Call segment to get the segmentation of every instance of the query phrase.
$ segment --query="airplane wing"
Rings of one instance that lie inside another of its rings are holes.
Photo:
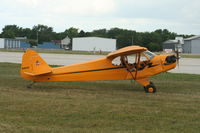
[[[113,52],[109,53],[107,56],[108,59],[113,59],[118,56],[124,56],[128,55],[142,52],[147,50],[147,48],[138,46],[127,46],[129,47],[122,48]]]

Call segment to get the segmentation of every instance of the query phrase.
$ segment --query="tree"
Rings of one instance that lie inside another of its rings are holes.
[[[71,39],[75,37],[78,37],[79,33],[78,32],[78,28],[70,27],[72,28],[67,29],[64,31],[65,37],[67,36]]]
[[[20,37],[27,37],[28,39],[32,39],[31,36],[32,30],[29,28],[24,28],[26,29],[21,28],[21,32],[19,36]]]
[[[137,32],[130,30],[115,28],[111,28],[111,29],[107,31],[107,37],[117,39],[117,49],[127,46],[135,44],[136,42],[137,41],[131,39],[136,38],[136,34],[135,33]]]
[[[66,38],[67,35],[71,40],[71,41],[69,45],[69,49],[72,49],[72,38],[77,37],[79,36],[78,29],[78,28],[71,27],[71,28],[65,30],[63,34]]]
[[[19,31],[19,27],[16,25],[6,25],[2,30],[2,37],[7,38],[15,38],[17,35]]]
[[[78,35],[80,37],[86,37],[86,33],[82,30],[81,30]]]
[[[158,29],[152,32],[137,32],[133,30],[122,29],[120,28],[115,27],[108,30],[104,28],[105,29],[100,29],[94,30],[91,32],[85,32],[81,29],[80,33],[78,28],[71,27],[63,32],[59,32],[59,33],[54,32],[52,27],[49,27],[45,25],[38,24],[31,29],[29,28],[25,28],[19,27],[16,25],[6,25],[2,30],[2,34],[1,32],[0,37],[9,38],[21,37],[25,37],[25,36],[30,40],[37,40],[38,38],[39,43],[46,42],[48,42],[52,40],[61,40],[67,36],[72,40],[72,38],[77,37],[85,37],[94,36],[101,37],[112,38],[117,40],[117,48],[120,48],[131,45],[138,45],[146,47],[154,51],[162,50],[162,43],[167,40],[169,39],[173,39],[177,36],[187,37],[191,37],[193,35],[177,35],[176,33],[168,31],[167,29]],[[36,45],[33,42],[32,45]],[[70,46],[71,48],[71,43]]]
[[[151,51],[160,51],[161,49],[160,45],[154,42],[152,42],[148,44],[148,49]]]
[[[38,39],[38,43],[47,42],[51,41],[53,38],[53,33],[54,35],[53,30],[53,28],[51,27],[47,27],[49,26],[39,24],[39,25],[33,27],[32,29],[31,38],[34,39]]]
[[[27,42],[32,46],[30,47],[37,46],[37,41],[31,40]]]
[[[105,29],[100,29],[98,30],[93,30],[91,34],[93,35],[91,36],[102,37],[107,37],[107,30]]]

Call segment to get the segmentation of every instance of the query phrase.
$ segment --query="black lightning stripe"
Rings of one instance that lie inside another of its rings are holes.
[[[119,66],[121,67],[115,67],[109,68],[99,69],[91,70],[81,71],[71,72],[63,73],[55,74],[53,75],[57,75],[70,74],[80,73],[89,72],[102,71],[108,70],[119,69],[125,68],[127,67]],[[157,65],[151,65],[147,67],[149,68],[154,67],[160,64],[155,64]],[[138,71],[141,71],[139,68]],[[142,68],[142,70],[143,70],[143,69]]]
[[[111,68],[107,68],[101,69],[89,70],[83,71],[71,72],[65,73],[53,74],[55,75],[59,75],[68,74],[81,73],[88,72],[101,71],[108,70],[119,69],[126,68],[124,67],[115,67]]]

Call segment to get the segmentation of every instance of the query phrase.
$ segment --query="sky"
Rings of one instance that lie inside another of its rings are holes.
[[[62,32],[66,29],[73,27],[78,28],[85,31],[91,31],[96,29],[100,29],[104,28],[109,29],[115,27],[143,32],[147,31],[151,32],[157,29],[167,29],[172,32],[175,32],[179,34],[200,34],[200,0],[0,0],[0,33],[2,28],[6,25],[15,24],[21,27],[26,28],[31,28],[35,25],[39,24],[43,24],[48,26],[53,27],[54,31],[58,32]]]

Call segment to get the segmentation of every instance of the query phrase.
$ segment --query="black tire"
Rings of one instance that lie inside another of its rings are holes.
[[[150,83],[150,84],[144,87],[144,91],[147,93],[155,93],[156,92],[156,88],[154,84],[151,82]]]

